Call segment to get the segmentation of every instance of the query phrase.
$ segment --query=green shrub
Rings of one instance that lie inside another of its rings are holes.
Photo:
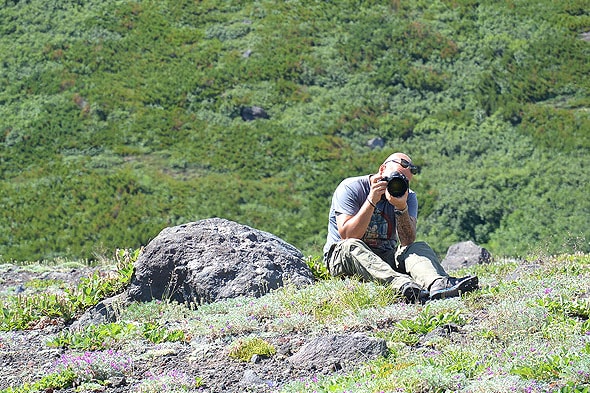
[[[439,0],[407,2],[261,2],[242,4],[180,0],[155,2],[89,1],[83,6],[35,0],[7,2],[0,12],[0,51],[11,54],[0,65],[0,196],[0,260],[32,261],[60,257],[91,259],[113,245],[140,248],[165,227],[219,215],[276,234],[309,254],[321,256],[331,193],[343,177],[372,172],[394,150],[407,151],[425,170],[413,182],[420,199],[419,234],[442,254],[452,242],[471,239],[503,255],[523,256],[547,241],[552,251],[574,251],[570,240],[590,237],[584,218],[588,172],[588,49],[578,34],[590,30],[590,21],[583,0],[488,2]],[[270,118],[245,123],[239,115],[243,107],[263,106]],[[549,183],[543,175],[558,161],[561,172],[577,174]],[[381,136],[386,143],[383,150],[369,150],[367,140]],[[556,206],[548,223],[545,206]],[[581,251],[588,251],[588,242],[580,241]]]

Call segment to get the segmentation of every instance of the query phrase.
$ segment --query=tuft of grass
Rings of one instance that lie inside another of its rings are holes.
[[[332,278],[325,264],[322,256],[308,256],[305,261],[308,266],[311,270],[315,278],[319,280],[328,280]]]
[[[447,311],[449,312],[432,313],[429,305],[427,304],[418,317],[412,320],[402,320],[397,325],[398,329],[409,331],[407,332],[418,334],[426,334],[438,327],[449,324],[454,324],[465,325],[465,320],[461,315],[461,310]]]
[[[400,297],[398,292],[391,287],[361,282],[357,280],[348,278],[344,280],[331,280],[322,285],[323,291],[316,286],[304,288],[298,291],[290,292],[283,299],[283,304],[290,312],[310,315],[319,322],[324,323],[341,318],[347,315],[356,313],[367,308],[383,308],[399,301]]]
[[[458,309],[454,310],[445,310],[438,312],[434,312],[428,303],[414,319],[404,319],[396,323],[392,332],[384,335],[394,341],[402,342],[408,345],[414,345],[418,343],[421,336],[424,336],[439,327],[453,324],[461,326],[465,324],[466,320],[462,315],[462,310]]]
[[[259,355],[265,357],[273,356],[276,352],[276,348],[271,344],[263,339],[254,337],[254,338],[239,339],[238,341],[233,343],[229,351],[229,357],[246,362],[251,360],[254,355]]]
[[[559,393],[590,393],[590,386],[576,386],[573,384],[569,384],[556,391]]]
[[[74,382],[77,380],[78,376],[71,368],[67,368],[59,372],[56,372],[43,376],[40,380],[33,383],[25,383],[24,385],[16,387],[9,387],[1,391],[0,393],[29,393],[41,391],[51,391],[54,389],[64,389],[73,386]]]
[[[151,322],[147,322],[142,325],[142,336],[149,341],[156,344],[166,342],[170,342],[185,341],[185,334],[183,330],[177,329],[168,329],[156,323]]]
[[[51,347],[68,348],[91,351],[94,350],[101,350],[112,347],[115,342],[122,340],[126,337],[130,337],[135,329],[135,326],[131,324],[112,323],[97,325],[91,325],[85,328],[83,331],[71,333],[67,331],[61,333],[51,340],[48,340],[46,344]]]
[[[579,361],[580,357],[573,354],[563,351],[561,353],[549,355],[545,355],[537,358],[529,358],[525,364],[520,364],[513,367],[510,371],[512,373],[520,376],[527,380],[550,381],[559,377],[566,369],[569,365]]]

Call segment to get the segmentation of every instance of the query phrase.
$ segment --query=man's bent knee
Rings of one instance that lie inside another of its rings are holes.
[[[346,275],[354,275],[358,273],[355,265],[359,253],[363,253],[372,252],[368,246],[362,241],[358,239],[345,239],[337,243],[333,249],[327,263],[330,274],[335,277]]]

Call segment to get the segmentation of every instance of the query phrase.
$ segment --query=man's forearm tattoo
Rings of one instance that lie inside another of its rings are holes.
[[[407,245],[415,241],[415,223],[414,221],[407,212],[403,213],[403,214],[396,216],[396,224],[398,236],[401,244],[403,245]]]

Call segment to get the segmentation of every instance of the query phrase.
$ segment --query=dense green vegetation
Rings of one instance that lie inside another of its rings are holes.
[[[412,185],[420,200],[419,235],[442,254],[452,242],[471,239],[498,255],[525,255],[539,248],[549,252],[590,251],[589,211],[590,148],[590,47],[580,34],[590,30],[590,5],[587,0],[535,0],[299,1],[279,2],[262,0],[245,2],[174,0],[129,1],[125,0],[29,1],[5,0],[0,10],[0,222],[0,260],[32,260],[65,257],[91,258],[107,249],[143,246],[164,227],[217,215],[276,234],[307,253],[319,254],[325,238],[327,213],[332,191],[343,177],[373,172],[387,155],[396,150],[406,151],[424,169]],[[244,122],[240,110],[252,106],[262,106],[270,118]],[[384,149],[370,149],[366,142],[375,136],[385,139]]]

